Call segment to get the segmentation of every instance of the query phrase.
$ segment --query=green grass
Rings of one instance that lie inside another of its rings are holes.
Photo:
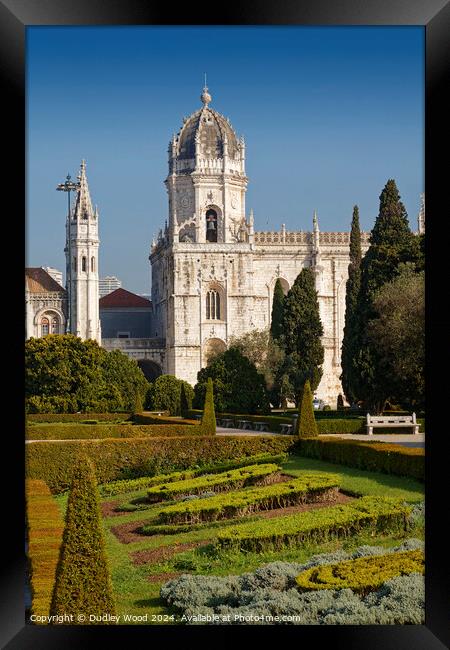
[[[252,552],[218,551],[213,545],[218,531],[229,525],[236,526],[236,521],[224,522],[223,526],[207,525],[199,529],[172,535],[142,537],[142,540],[127,545],[120,543],[110,529],[123,523],[136,522],[137,526],[144,523],[155,523],[157,514],[169,502],[151,505],[148,510],[128,513],[104,519],[105,538],[118,614],[152,615],[176,613],[160,600],[159,593],[163,580],[157,583],[149,583],[149,575],[176,572],[218,576],[237,575],[254,570],[260,566],[274,561],[305,562],[313,555],[342,549],[350,551],[364,544],[379,545],[389,549],[408,537],[424,538],[424,522],[419,522],[412,531],[376,536],[369,530],[348,538],[320,543],[306,543],[298,548],[287,548],[276,551]],[[300,476],[302,471],[321,473],[325,472],[337,477],[344,491],[357,495],[388,496],[399,497],[410,503],[424,500],[424,485],[411,479],[359,470],[318,460],[293,456],[282,465],[284,471],[294,476]],[[211,541],[208,546],[185,551],[157,564],[136,566],[132,562],[131,553],[140,550],[148,550],[164,546],[195,541]],[[146,494],[146,489],[131,493],[101,498],[103,502],[127,503]],[[64,513],[67,501],[67,493],[54,497]],[[243,517],[242,523],[249,520]]]
[[[409,478],[371,472],[332,463],[316,459],[307,458],[293,455],[281,466],[285,471],[294,476],[300,476],[304,471],[321,473],[325,472],[338,477],[343,492],[358,496],[386,496],[402,498],[406,501],[412,503],[422,501],[424,497],[424,484]]]

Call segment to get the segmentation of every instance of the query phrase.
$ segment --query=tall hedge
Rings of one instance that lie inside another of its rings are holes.
[[[208,377],[207,381],[205,398],[203,414],[201,423],[201,427],[203,435],[216,435],[216,423],[214,403],[213,389],[213,385],[212,378]]]
[[[312,395],[309,380],[307,380],[304,385],[301,397],[301,404],[299,414],[296,425],[296,432],[299,437],[303,438],[318,437],[318,429],[314,414],[312,399]]]
[[[81,620],[83,625],[99,623],[90,619],[90,615],[115,614],[115,606],[110,575],[107,562],[94,464],[88,457],[80,457],[74,471],[67,507],[64,532],[56,574],[55,583],[50,611],[51,615],[73,614],[74,620],[69,624],[80,624],[80,616],[85,617]]]

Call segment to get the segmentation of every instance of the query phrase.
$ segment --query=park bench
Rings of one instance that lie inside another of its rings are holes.
[[[252,425],[251,421],[243,420],[238,420],[237,423],[238,428],[245,429],[252,429]]]
[[[254,427],[256,432],[257,431],[261,431],[259,432],[268,431],[268,423],[266,422],[255,422]]]
[[[366,423],[367,435],[373,435],[373,428],[401,427],[406,428],[413,428],[413,434],[419,434],[419,425],[416,421],[416,414],[414,413],[410,416],[372,416],[367,412]]]
[[[283,434],[288,434],[292,433],[292,431],[293,425],[291,424],[282,423],[280,426],[280,433]]]
[[[227,428],[232,428],[234,423],[232,419],[230,418],[222,418],[221,423],[222,421],[222,427]]]

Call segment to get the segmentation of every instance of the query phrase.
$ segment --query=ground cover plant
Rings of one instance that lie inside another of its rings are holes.
[[[185,523],[194,523],[245,516],[263,510],[281,508],[298,503],[309,503],[319,500],[334,500],[338,489],[338,483],[335,478],[325,475],[305,475],[299,478],[263,487],[235,491],[199,500],[192,500],[172,505],[167,507],[159,513],[159,522],[176,524]]]
[[[218,492],[243,487],[261,481],[267,481],[270,477],[279,472],[279,466],[273,463],[269,463],[260,465],[256,464],[217,474],[210,474],[190,479],[160,484],[152,487],[147,490],[147,497],[148,501],[160,501],[170,499],[175,499],[188,494],[196,494],[207,491],[211,491]]]
[[[296,578],[296,582],[301,591],[314,591],[324,589],[350,589],[354,592],[365,595],[380,588],[384,582],[401,575],[408,575],[412,573],[424,573],[425,568],[424,564],[425,558],[422,550],[410,550],[397,553],[378,556],[362,557],[351,560],[347,560],[324,566],[311,568],[300,573]]]
[[[306,571],[325,570],[335,565],[337,561],[355,563],[390,557],[393,564],[399,562],[398,558],[407,554],[423,555],[423,541],[415,539],[409,539],[389,550],[378,546],[360,546],[351,552],[342,550],[314,555],[306,562],[274,561],[251,572],[223,577],[182,575],[165,583],[160,590],[161,598],[170,606],[176,608],[186,624],[207,623],[198,619],[209,615],[209,624],[245,624],[252,615],[256,624],[338,625],[383,624],[421,624],[424,620],[424,580],[422,574],[422,567],[411,564],[406,567],[408,574],[390,579],[387,577],[375,591],[367,595],[356,592],[348,588],[337,590],[317,590],[302,594],[296,581],[296,577]]]

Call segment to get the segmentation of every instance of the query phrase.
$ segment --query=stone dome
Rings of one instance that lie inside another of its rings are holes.
[[[228,120],[223,116],[208,106],[211,97],[205,88],[201,98],[204,106],[186,119],[178,135],[177,142],[177,158],[181,160],[191,159],[195,159],[195,152],[196,138],[199,138],[200,148],[200,156],[207,158],[223,158],[224,141],[226,137],[228,148],[228,157],[235,158],[239,148],[237,137]]]

